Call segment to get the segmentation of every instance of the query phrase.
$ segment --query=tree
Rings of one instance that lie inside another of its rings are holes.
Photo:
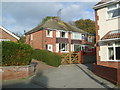
[[[55,16],[51,17],[53,16],[48,16],[46,17],[42,20],[41,24],[43,24],[47,21],[51,19],[57,18]]]
[[[23,43],[25,43],[25,39],[26,39],[25,35],[21,33],[17,33],[11,32],[20,38],[18,42]]]
[[[77,27],[87,32],[91,33],[95,33],[95,21],[88,19],[82,19],[75,21],[76,28]]]

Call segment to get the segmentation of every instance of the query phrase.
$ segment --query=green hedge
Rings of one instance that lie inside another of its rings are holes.
[[[9,41],[3,41],[2,44],[2,65],[5,66],[11,66],[22,65],[26,65],[30,64],[30,63],[32,59],[32,56],[31,58],[33,50],[31,46],[27,44],[19,43],[17,43]]]
[[[57,67],[58,66],[61,64],[61,56],[58,55],[58,54],[50,52],[51,51],[45,50],[34,50],[33,53],[33,57],[32,55],[33,58],[38,60],[41,61],[42,61],[49,65]]]

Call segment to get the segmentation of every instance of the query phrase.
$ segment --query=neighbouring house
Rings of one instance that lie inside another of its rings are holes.
[[[94,7],[95,11],[96,25],[96,44],[97,64],[94,69],[96,74],[109,80],[120,85],[120,0],[102,0],[101,2],[97,3]]]
[[[0,41],[10,41],[17,42],[20,38],[14,34],[12,33],[2,26],[0,26]]]
[[[26,43],[30,45],[35,49],[46,49],[53,52],[59,52],[59,51],[67,53],[67,52],[74,51],[80,51],[86,48],[85,46],[87,45],[82,44],[83,41],[81,40],[88,40],[84,38],[89,35],[88,34],[88,33],[82,30],[77,28],[77,27],[71,25],[60,20],[59,17],[54,18],[56,19],[51,19],[47,21],[43,24],[38,26],[31,30],[25,33],[26,37]],[[92,43],[91,41],[92,38],[89,39],[90,43]]]

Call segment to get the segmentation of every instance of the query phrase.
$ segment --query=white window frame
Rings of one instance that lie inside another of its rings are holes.
[[[46,30],[46,37],[53,37],[53,31],[51,30]],[[48,35],[48,31],[50,31],[50,35]]]
[[[65,44],[66,45],[65,50],[66,51],[62,51],[60,48],[59,51],[64,52],[68,52],[68,44],[66,43],[59,43],[59,47],[61,47],[61,44]]]
[[[60,38],[68,38],[68,33],[64,31],[60,31],[59,30]],[[65,33],[65,37],[62,37],[61,34],[63,32]]]
[[[51,51],[52,53],[53,49],[53,45],[49,44],[47,44],[47,50]],[[51,50],[49,50],[49,45],[51,48]]]
[[[109,46],[108,44],[107,47],[107,57],[108,61],[115,61],[120,62],[120,60],[116,60],[116,47],[120,47],[120,45],[115,45],[115,41],[113,44]],[[109,52],[108,48],[111,48],[109,47],[113,47],[114,55],[114,60],[110,60],[109,57]]]
[[[88,42],[92,42],[93,38],[90,36],[88,36]]]
[[[111,17],[111,18],[109,18],[108,13],[109,12],[113,10],[116,10],[117,9],[120,8],[120,4],[117,3],[117,4],[113,4],[113,5],[117,5],[117,7],[116,8],[108,9],[109,8],[109,6],[106,8],[107,12],[106,12],[107,19],[113,19],[113,18],[117,18],[120,17],[120,15],[117,16],[116,17]],[[112,5],[111,6],[112,6]]]
[[[30,34],[30,40],[33,40],[33,34]]]
[[[72,39],[80,40],[81,38],[81,33],[73,32],[72,35]],[[79,35],[79,37],[75,38],[75,35]]]

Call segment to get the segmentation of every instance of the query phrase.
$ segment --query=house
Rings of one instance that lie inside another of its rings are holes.
[[[12,33],[2,26],[0,26],[0,33],[1,37],[0,35],[0,41],[10,41],[17,42],[20,38],[14,34]]]
[[[85,37],[87,34],[88,33],[84,31],[80,29],[79,29],[76,27],[64,22],[59,19],[59,17],[54,18],[56,19],[51,19],[47,21],[43,24],[38,26],[31,30],[25,33],[26,37],[26,43],[30,45],[35,49],[46,49],[53,52],[57,52],[61,51],[61,52],[65,53],[73,51],[79,51],[83,49],[84,45],[82,43],[82,38],[86,38]]]
[[[97,3],[94,7],[95,11],[96,25],[96,43],[97,65],[95,65],[95,72],[96,74],[109,80],[120,85],[120,22],[119,24],[120,18],[120,0],[102,0],[101,2]]]

